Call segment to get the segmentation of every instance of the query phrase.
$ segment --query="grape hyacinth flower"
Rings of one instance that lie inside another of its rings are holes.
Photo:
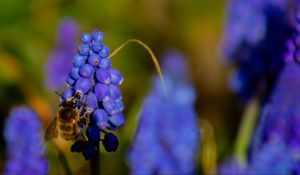
[[[91,159],[94,154],[94,147],[101,141],[106,151],[111,152],[116,151],[119,143],[117,137],[112,133],[104,130],[114,130],[118,127],[124,124],[125,120],[124,115],[121,113],[124,107],[120,90],[118,86],[122,83],[123,77],[119,71],[111,67],[111,60],[108,58],[109,54],[109,48],[102,43],[104,34],[98,30],[94,30],[91,34],[87,33],[83,33],[80,38],[82,42],[78,47],[78,51],[73,58],[73,65],[66,80],[68,88],[63,91],[61,95],[63,101],[74,97],[79,98],[80,104],[77,105],[80,110],[81,120],[83,120],[79,125],[82,127],[87,127],[86,131],[87,141],[79,140],[73,144],[70,151],[77,152],[82,152],[82,153],[86,160]],[[104,133],[104,138],[100,140],[100,131]]]
[[[300,84],[299,54],[300,48],[299,40],[300,38],[300,16],[297,14],[296,20],[297,24],[296,25],[297,30],[292,38],[287,41],[287,46],[289,49],[285,56],[285,67],[280,76],[277,83],[276,87],[273,92],[272,97],[267,105],[264,106],[264,110],[252,142],[252,150],[255,151],[259,149],[261,145],[270,142],[275,142],[281,140],[284,147],[286,147],[285,155],[288,156],[288,155],[292,157],[293,162],[295,165],[300,163],[300,157],[299,159],[300,151],[299,147],[300,145],[300,137],[299,127],[300,121],[299,114],[300,104],[298,99],[300,95],[298,88]]]
[[[253,96],[258,96],[262,103],[268,98],[281,71],[284,64],[283,56],[286,50],[285,43],[288,38],[290,38],[294,30],[292,24],[288,18],[289,10],[287,3],[287,0],[268,0],[264,1],[254,0],[230,0],[228,3],[228,11],[223,40],[223,52],[227,62],[229,62],[235,65],[235,69],[230,77],[229,84],[232,91],[233,91],[241,97],[243,101],[247,101]]]
[[[227,5],[228,11],[225,27],[224,40],[224,53],[227,58],[231,58],[243,43],[243,42],[248,43],[252,45],[256,44],[262,40],[266,32],[266,20],[264,15],[260,8],[258,8],[257,4],[252,0],[230,0]]]
[[[227,160],[219,166],[218,170],[218,174],[227,175],[235,174],[238,175],[243,175],[250,174],[248,175],[257,174],[291,174],[294,168],[294,164],[291,153],[287,146],[280,140],[273,141],[269,141],[260,146],[258,150],[251,152],[251,157],[248,163],[248,166],[242,166],[236,159],[232,158]]]
[[[48,170],[48,163],[43,155],[45,150],[42,140],[41,129],[41,122],[38,117],[36,112],[30,108],[25,106],[20,106],[12,109],[9,116],[6,121],[5,126],[4,133],[4,137],[6,141],[7,148],[8,158],[5,165],[4,171],[4,175],[22,174],[26,175],[37,174],[47,174]]]
[[[294,162],[293,162],[291,153],[286,144],[280,139],[276,140],[268,141],[261,145],[260,146],[256,151],[252,153],[249,163],[249,168],[248,166],[247,174],[290,174],[292,171]]]
[[[299,164],[300,147],[300,135],[297,134],[300,120],[299,115],[300,104],[299,101],[300,94],[298,88],[300,84],[300,66],[292,59],[285,59],[286,61],[285,67],[279,77],[278,82],[273,91],[270,101],[264,105],[262,114],[252,140],[251,146],[249,150],[248,161],[248,165],[244,173],[240,174],[290,174],[296,171],[299,173],[297,168],[295,165]],[[220,167],[220,174],[228,174],[223,171]],[[293,55],[287,54],[288,58]]]
[[[195,163],[194,161],[197,150],[199,139],[199,135],[196,124],[196,114],[193,108],[193,104],[195,100],[195,91],[190,83],[186,74],[187,68],[185,63],[181,55],[175,51],[171,51],[166,54],[163,65],[163,69],[168,92],[171,96],[166,96],[164,92],[158,77],[155,77],[153,87],[144,100],[143,107],[140,117],[137,130],[131,148],[128,153],[128,160],[132,174],[189,174],[193,172]]]
[[[76,24],[72,19],[68,18],[64,18],[60,23],[58,29],[56,45],[55,47],[51,53],[46,64],[45,69],[46,70],[45,75],[47,87],[51,88],[52,89],[56,89],[60,87],[65,81],[66,77],[67,79],[68,74],[72,67],[72,60],[73,54],[76,50],[76,42],[77,28],[78,28]]]
[[[299,101],[300,93],[298,89],[300,85],[300,68],[297,55],[299,51],[300,46],[298,42],[299,40],[300,28],[296,26],[297,31],[293,37],[287,41],[287,46],[288,50],[284,57],[285,65],[272,92],[269,100],[264,104],[260,119],[252,138],[248,156],[248,161],[247,174],[299,174],[300,152],[300,132],[299,128],[300,120],[299,115],[300,103]],[[300,16],[297,16],[297,25],[300,23]]]
[[[224,175],[231,175],[233,174],[238,175],[242,175],[246,174],[246,168],[239,164],[239,163],[234,157],[230,157],[221,164],[220,165],[218,169],[218,173]]]
[[[300,121],[299,114],[300,105],[299,100],[300,94],[298,88],[300,84],[300,68],[298,64],[293,60],[287,59],[285,67],[279,78],[278,83],[273,92],[272,97],[269,103],[265,105],[263,114],[258,125],[257,130],[253,138],[251,151],[254,153],[260,151],[264,145],[267,145],[271,143],[274,143],[275,150],[269,154],[269,161],[277,161],[277,165],[286,165],[285,169],[286,174],[291,173],[295,167],[293,166],[300,163],[300,148],[299,150],[300,142],[299,125]],[[270,145],[264,150],[271,150]],[[255,156],[250,156],[250,158],[253,157],[253,162],[255,162]],[[283,149],[275,152],[278,148]],[[285,161],[278,162],[283,159]],[[274,166],[274,162],[273,164],[269,166]],[[277,157],[280,156],[280,159]],[[277,154],[281,153],[281,155]]]

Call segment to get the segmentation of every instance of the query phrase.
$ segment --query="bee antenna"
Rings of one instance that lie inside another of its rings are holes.
[[[77,91],[71,100],[77,99],[78,98],[82,98],[81,94],[78,92]]]
[[[74,98],[71,99],[72,102],[74,99],[77,99],[77,96],[76,95],[72,97]]]
[[[57,95],[61,97],[65,102],[66,100],[59,92],[55,91],[54,91]]]

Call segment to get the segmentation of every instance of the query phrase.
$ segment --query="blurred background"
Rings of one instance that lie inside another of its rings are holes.
[[[51,87],[47,81],[47,64],[59,42],[58,36],[59,26],[63,20],[71,20],[77,29],[74,54],[79,40],[80,32],[90,32],[96,28],[104,32],[104,42],[112,51],[128,39],[134,38],[142,40],[150,47],[159,59],[166,49],[175,48],[185,56],[189,67],[189,72],[197,93],[195,107],[199,119],[206,119],[213,127],[217,149],[217,157],[219,161],[233,152],[234,142],[240,121],[242,105],[233,94],[229,92],[227,79],[230,69],[224,62],[220,55],[220,46],[225,10],[225,1],[219,0],[215,1],[197,0],[186,1],[182,0],[130,0],[108,1],[88,0],[90,1],[68,0],[42,1],[9,0],[11,1],[0,1],[0,114],[1,118],[0,125],[0,130],[3,131],[3,126],[11,108],[16,105],[27,104],[36,110],[42,119],[44,131],[55,114],[59,104],[58,96],[53,91],[61,92],[65,86]],[[128,166],[125,159],[126,153],[136,128],[139,110],[143,99],[149,88],[151,77],[156,71],[146,50],[135,43],[127,46],[112,58],[113,67],[121,71],[125,80],[121,86],[125,108],[124,112],[127,123],[116,131],[120,141],[120,149],[114,153],[101,152],[101,173],[106,174],[117,174],[128,172]],[[78,174],[89,171],[89,165],[80,154],[70,153],[70,143],[59,138],[55,142],[66,156],[73,173]],[[51,142],[47,144],[46,156],[50,162],[50,174],[63,173],[63,169],[59,163],[57,151]],[[0,141],[0,168],[2,172],[6,158],[6,146],[2,135]],[[202,172],[199,150],[197,154],[197,171]]]

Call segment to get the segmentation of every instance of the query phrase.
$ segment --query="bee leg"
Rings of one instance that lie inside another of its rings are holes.
[[[85,112],[83,106],[81,105],[78,109],[80,117],[84,115]]]
[[[87,125],[90,121],[90,114],[88,113],[84,113],[81,117],[80,115],[79,123],[83,125]]]
[[[83,116],[86,122],[86,123],[90,123],[90,114],[89,113],[85,113],[84,116]]]
[[[76,134],[78,135],[77,139],[81,140],[88,141],[88,140],[84,134],[83,133],[82,129],[77,125],[76,129],[75,130]]]
[[[77,133],[75,134],[80,134],[81,132],[81,131],[80,127],[76,127],[75,132]]]

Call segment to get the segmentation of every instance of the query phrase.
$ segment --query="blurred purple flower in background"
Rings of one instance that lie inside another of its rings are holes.
[[[253,135],[249,151],[248,152],[248,166],[245,174],[293,174],[291,173],[299,174],[300,152],[300,132],[299,128],[300,122],[300,100],[299,102],[300,94],[299,88],[300,86],[300,65],[296,62],[299,50],[299,33],[300,28],[296,27],[298,30],[292,38],[287,41],[287,46],[288,50],[284,56],[284,67],[280,74],[269,99],[264,105],[256,129]],[[300,16],[297,17],[297,22],[300,23]]]
[[[196,114],[193,106],[195,99],[195,91],[187,76],[187,66],[182,56],[177,52],[173,50],[166,53],[164,61],[162,66],[169,95],[167,97],[164,92],[158,77],[155,77],[154,83],[152,89],[146,97],[143,104],[143,107],[135,137],[130,150],[128,153],[128,162],[129,162],[132,174],[189,174],[193,172],[195,167],[195,156],[197,152],[200,134],[197,128]]]
[[[292,171],[293,166],[294,162],[293,162],[291,153],[287,146],[286,145],[282,140],[278,139],[278,140],[269,141],[261,145],[260,146],[257,150],[252,152],[251,155],[248,169],[247,174],[290,174]]]
[[[246,174],[246,167],[244,167],[241,165],[239,163],[234,157],[230,157],[221,164],[220,165],[218,168],[218,172],[223,175],[241,175]]]
[[[300,132],[299,128],[300,120],[300,101],[299,103],[300,93],[299,89],[300,83],[300,66],[298,60],[300,49],[299,44],[300,30],[299,26],[300,22],[300,17],[298,14],[297,19],[297,25],[296,27],[297,31],[294,36],[287,43],[288,50],[285,56],[285,67],[280,75],[269,102],[265,106],[256,131],[252,141],[251,150],[253,152],[260,152],[264,149],[269,151],[270,161],[277,162],[276,167],[285,166],[289,173],[293,172],[300,173],[296,165],[300,164]],[[252,156],[255,163],[255,156],[250,155],[250,161]]]
[[[292,25],[288,18],[289,11],[286,0],[269,0],[265,1],[255,0],[230,0],[228,3],[228,11],[223,42],[223,52],[227,61],[235,65],[235,69],[230,77],[229,83],[230,88],[241,97],[244,101],[248,101],[253,95],[258,96],[263,103],[267,99],[277,79],[278,75],[282,69],[284,64],[283,55],[286,50],[285,42],[292,35],[293,31]]]
[[[291,173],[294,165],[299,164],[300,158],[300,136],[299,132],[300,116],[300,105],[299,101],[300,95],[299,91],[300,81],[300,68],[298,64],[292,61],[286,63],[285,67],[279,78],[278,83],[272,94],[271,101],[266,105],[255,134],[253,138],[252,148],[250,156],[250,160],[253,171],[258,170],[258,172],[264,172],[268,169],[271,173],[272,169],[278,170],[272,172],[281,172],[277,169],[284,170],[285,174]],[[260,165],[255,165],[257,161],[264,162],[265,167],[256,167]],[[260,152],[258,157],[256,152]]]
[[[58,27],[56,43],[56,45],[52,52],[51,52],[45,67],[46,72],[45,75],[47,87],[51,88],[52,89],[56,89],[60,87],[65,81],[72,67],[72,61],[73,55],[76,50],[76,37],[78,32],[77,25],[71,18],[64,18],[60,23]]]
[[[218,169],[218,173],[224,175],[229,175],[236,174],[234,175],[257,174],[290,174],[293,170],[294,163],[292,159],[292,156],[290,151],[282,141],[278,140],[266,143],[265,143],[259,147],[256,151],[251,152],[251,157],[248,163],[248,166],[244,166],[239,163],[235,158],[230,158],[220,165]]]
[[[225,24],[224,45],[224,52],[226,57],[231,59],[232,55],[236,52],[243,43],[244,42],[249,44],[254,45],[261,41],[265,35],[266,29],[266,21],[265,17],[263,13],[257,4],[252,0],[229,0],[228,5],[227,23]]]
[[[8,118],[5,124],[4,137],[6,141],[8,157],[5,166],[4,174],[11,175],[20,175],[18,174],[30,175],[34,174],[38,175],[47,174],[48,170],[48,164],[46,160],[43,156],[45,148],[42,141],[41,128],[41,122],[35,111],[28,107],[24,106],[20,106],[12,109]]]

